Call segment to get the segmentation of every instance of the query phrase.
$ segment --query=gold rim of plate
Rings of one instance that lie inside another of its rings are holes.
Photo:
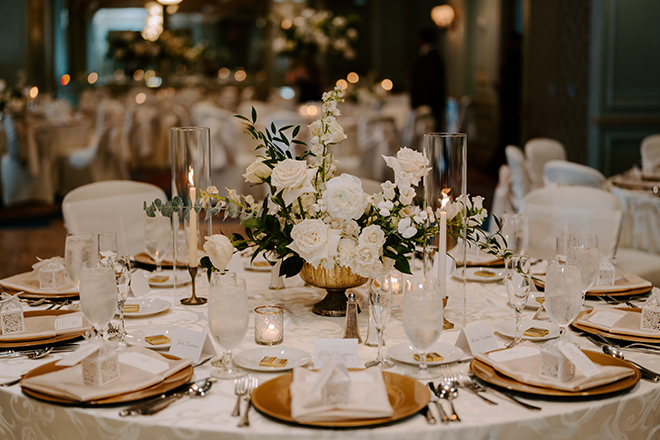
[[[587,310],[585,311],[581,311],[571,325],[581,331],[596,336],[599,332],[609,338],[623,341],[634,342],[638,342],[650,344],[660,344],[660,333],[657,338],[622,334],[618,333],[612,333],[606,330],[599,329],[581,324],[576,322],[586,314],[590,313],[594,310]],[[641,313],[642,308],[618,307],[615,309],[630,312]]]
[[[613,291],[587,291],[586,294],[587,297],[598,298],[596,297],[607,295],[614,297],[627,297],[641,295],[652,291],[652,287],[645,286],[631,289],[624,286],[622,286],[621,290]],[[533,279],[534,283],[536,287],[543,290],[545,289],[545,284],[543,280]]]
[[[394,422],[415,414],[427,405],[430,399],[430,391],[423,384],[409,377],[390,372],[383,372],[383,377],[387,390],[389,399],[395,413],[391,416],[386,418],[349,420],[343,421],[299,421],[291,418],[291,406],[290,385],[293,379],[293,373],[288,373],[268,381],[259,386],[252,394],[252,404],[260,413],[280,421],[305,426],[327,427],[334,428],[354,428],[378,425]]]
[[[19,348],[53,344],[76,339],[81,337],[85,334],[86,330],[78,332],[42,339],[37,339],[25,341],[5,342],[0,342],[0,348],[5,349]],[[24,312],[24,317],[56,315],[62,315],[71,313],[75,313],[75,311],[65,310],[35,310]]]
[[[137,254],[133,257],[136,262],[147,265],[156,266],[156,263],[146,252],[142,252]],[[162,264],[162,268],[172,268],[172,261],[163,259]]]
[[[55,365],[56,360],[36,368],[27,373],[21,381],[21,388],[24,393],[37,399],[53,403],[82,406],[91,406],[114,405],[120,403],[126,403],[151,397],[170,391],[179,387],[189,381],[194,372],[192,364],[174,373],[155,385],[131,392],[95,400],[85,401],[83,402],[62,396],[44,393],[36,391],[23,387],[23,380],[29,378],[61,370],[70,367],[59,366]],[[171,360],[178,360],[181,358],[165,353],[158,353],[162,356]]]
[[[48,299],[77,299],[79,296],[79,292],[67,292],[63,293],[53,292],[54,293],[46,292],[33,292],[22,290],[18,290],[0,285],[5,292],[9,294],[14,295],[18,294],[19,298],[35,299],[39,299],[43,298]]]
[[[471,371],[480,379],[489,384],[501,387],[513,391],[543,396],[568,397],[579,397],[600,396],[623,391],[631,388],[637,384],[641,378],[641,372],[627,361],[610,356],[602,353],[586,350],[582,350],[592,361],[598,365],[607,366],[607,365],[624,367],[634,370],[635,374],[611,383],[585,390],[573,392],[541,387],[520,382],[498,372],[492,367],[485,363],[477,359],[473,359],[470,364]]]
[[[469,267],[490,267],[488,268],[497,267],[503,267],[504,265],[504,259],[500,258],[499,259],[483,262],[478,262],[466,261],[466,266]]]

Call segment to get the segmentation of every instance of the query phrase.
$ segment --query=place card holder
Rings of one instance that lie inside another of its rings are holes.
[[[24,316],[22,306],[18,298],[4,293],[2,295],[2,301],[0,301],[0,334],[6,335],[9,334],[25,332]]]

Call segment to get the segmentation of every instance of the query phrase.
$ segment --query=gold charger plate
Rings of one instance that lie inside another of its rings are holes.
[[[156,266],[156,262],[145,252],[142,252],[137,254],[133,257],[136,262],[147,265]],[[172,260],[163,259],[162,264],[162,268],[172,268]]]
[[[504,266],[504,260],[500,258],[500,259],[493,260],[484,262],[478,262],[466,261],[466,266],[469,267],[500,267]]]
[[[53,403],[73,405],[97,406],[98,405],[110,405],[130,402],[143,399],[165,393],[179,387],[189,381],[193,374],[193,369],[192,364],[169,376],[163,381],[152,386],[131,392],[101,399],[82,402],[64,397],[44,393],[25,388],[21,385],[22,391],[26,394],[37,399]],[[36,368],[27,373],[23,379],[25,379],[57,371],[68,367],[54,365],[58,361],[53,361]],[[178,360],[181,358],[164,353],[158,353],[162,356],[171,360]]]
[[[615,291],[595,291],[590,290],[586,292],[586,297],[597,298],[600,296],[607,295],[614,297],[619,297],[623,298],[640,295],[651,292],[653,286],[645,286],[637,288],[626,288],[625,286],[621,286],[621,290]],[[543,291],[545,288],[545,284],[543,279],[539,279],[537,278],[539,274],[533,274],[533,281],[537,288]]]
[[[612,357],[605,354],[587,350],[582,350],[594,363],[605,366],[607,365],[625,367],[634,370],[635,374],[614,382],[582,391],[572,392],[547,388],[526,384],[513,379],[498,372],[494,368],[483,362],[477,359],[472,360],[470,367],[475,376],[487,383],[514,391],[544,396],[569,397],[599,396],[623,391],[633,387],[638,383],[641,378],[641,373],[633,366],[625,360]]]
[[[577,323],[579,319],[586,314],[592,312],[592,310],[587,310],[585,311],[581,311],[571,325],[581,331],[590,334],[597,336],[598,332],[604,334],[606,337],[622,341],[635,342],[640,342],[650,344],[660,344],[660,335],[656,338],[622,334],[616,333],[612,333],[606,330],[603,330]],[[629,312],[641,313],[641,308],[618,307],[615,309]]]
[[[355,428],[389,423],[415,414],[427,405],[430,399],[430,393],[429,389],[414,379],[398,374],[390,372],[383,372],[383,378],[387,389],[389,400],[395,412],[392,416],[385,418],[338,421],[318,421],[304,422],[296,420],[291,417],[291,406],[290,385],[293,379],[293,373],[285,374],[262,384],[252,393],[252,405],[263,414],[282,421],[299,425],[336,428]]]
[[[40,339],[24,341],[0,342],[0,348],[5,349],[17,349],[43,345],[49,345],[66,341],[70,341],[81,337],[85,334],[86,330],[64,335],[62,335]],[[30,311],[24,312],[24,317],[56,315],[62,315],[71,313],[75,313],[75,311],[63,310],[38,310],[34,311]]]

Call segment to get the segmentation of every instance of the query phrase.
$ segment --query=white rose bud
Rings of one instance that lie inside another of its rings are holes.
[[[262,158],[258,158],[253,162],[246,168],[246,172],[243,176],[247,182],[252,183],[260,183],[269,176],[271,175],[272,169],[264,163]]]
[[[208,255],[214,267],[219,271],[223,271],[226,267],[232,257],[234,248],[230,241],[226,236],[219,234],[213,234],[215,235],[205,237],[204,250]]]

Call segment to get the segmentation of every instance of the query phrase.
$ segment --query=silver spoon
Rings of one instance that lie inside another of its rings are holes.
[[[602,348],[603,352],[616,358],[619,358],[625,360],[638,368],[642,374],[642,378],[654,382],[658,382],[660,379],[660,374],[656,373],[637,363],[636,362],[625,359],[623,352],[615,347],[611,346],[603,346]]]
[[[449,417],[450,421],[462,421],[458,415],[455,410],[452,400],[458,396],[458,387],[456,381],[444,380],[440,384],[439,392],[441,398],[449,401],[451,408],[452,413]]]

